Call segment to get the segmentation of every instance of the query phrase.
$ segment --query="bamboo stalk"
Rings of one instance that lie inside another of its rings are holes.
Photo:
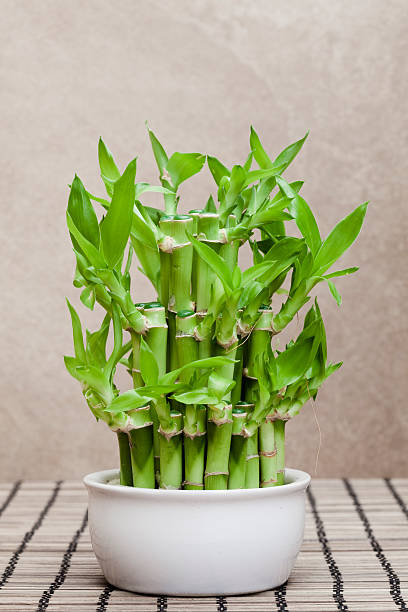
[[[274,428],[275,440],[277,455],[276,454],[277,459],[276,463],[277,467],[277,484],[281,485],[285,484],[285,429],[286,421],[278,419],[273,422]]]
[[[153,445],[153,423],[150,406],[151,405],[147,405],[129,412],[129,417],[132,423],[129,429],[129,441],[131,457],[133,478],[133,487],[155,488],[155,475]]]
[[[120,484],[126,486],[133,486],[132,466],[128,435],[125,433],[117,430],[117,436],[119,449],[120,465]]]
[[[184,438],[185,474],[184,489],[189,490],[202,490],[204,486],[205,450],[206,443],[207,415],[207,411],[206,407],[201,405],[197,407],[193,406],[186,406],[186,415],[184,423]],[[195,426],[192,428],[186,424],[188,417],[188,410],[194,408],[194,416]]]
[[[158,373],[160,377],[166,372],[167,362],[167,353],[166,349],[167,345],[168,328],[166,320],[165,308],[158,302],[145,303],[143,310],[147,325],[146,342],[154,354],[158,367]],[[153,422],[153,434],[154,454],[155,472],[158,480],[160,471],[160,456],[159,433],[159,419],[154,405],[151,406],[151,414]]]
[[[175,429],[171,432],[167,433],[160,428],[160,488],[167,489],[180,489],[183,481],[183,467],[182,456],[183,452],[182,437],[182,426],[183,418],[180,412],[171,411],[171,417],[175,424]]]
[[[275,444],[275,429],[273,421],[268,419],[268,416],[266,421],[260,425],[259,432],[259,448],[261,477],[261,487],[264,488],[278,485],[277,468],[277,450]]]
[[[207,426],[207,440],[208,446],[205,473],[205,489],[211,490],[228,488],[229,463],[229,456],[231,443],[232,429],[232,406],[229,404],[222,404],[208,407],[209,416]]]
[[[240,406],[235,406],[232,410],[232,418],[233,422],[232,427],[232,434],[229,461],[229,470],[228,489],[241,489],[245,488],[246,482],[246,469],[247,447],[247,439],[243,435],[243,428],[247,415],[246,410]]]

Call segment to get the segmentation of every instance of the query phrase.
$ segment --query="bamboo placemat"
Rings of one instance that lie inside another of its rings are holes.
[[[275,590],[247,596],[200,598],[149,597],[113,589],[104,580],[91,549],[86,512],[86,492],[80,482],[22,482],[0,485],[0,609],[12,612],[33,611],[76,612],[103,611],[170,612],[329,612],[337,610],[360,612],[382,612],[408,609],[408,480],[397,479],[389,480],[315,480],[308,493],[305,540],[294,570],[287,584]]]

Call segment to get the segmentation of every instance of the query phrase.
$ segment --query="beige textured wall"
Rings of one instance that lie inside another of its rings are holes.
[[[80,301],[72,285],[73,259],[64,221],[68,183],[76,170],[89,187],[100,193],[96,153],[98,136],[102,135],[123,165],[135,154],[140,155],[139,177],[157,181],[144,125],[147,118],[169,150],[211,152],[228,162],[243,159],[247,151],[249,126],[253,122],[270,151],[276,152],[311,128],[310,138],[290,175],[307,180],[303,192],[318,216],[323,234],[358,203],[371,199],[363,235],[342,263],[362,266],[358,274],[337,283],[345,301],[340,311],[324,289],[318,291],[327,322],[330,357],[346,362],[320,394],[315,408],[323,438],[317,475],[408,475],[406,456],[408,432],[406,396],[407,362],[407,214],[408,166],[407,110],[408,6],[406,0],[326,0],[279,2],[268,0],[174,0],[141,2],[137,0],[1,0],[0,46],[1,220],[1,344],[0,361],[1,417],[0,478],[79,477],[86,472],[116,465],[115,439],[89,414],[77,385],[63,369],[62,354],[71,352],[71,332],[63,296]],[[319,436],[311,406],[288,427],[288,464],[314,472]],[[182,193],[185,208],[201,206],[212,183],[203,173]],[[138,300],[149,296],[147,284],[139,277],[135,284]]]

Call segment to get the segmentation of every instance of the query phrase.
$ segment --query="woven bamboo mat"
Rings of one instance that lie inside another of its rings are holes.
[[[314,480],[307,499],[307,517],[304,544],[289,582],[278,589],[249,596],[200,598],[148,597],[113,589],[105,583],[91,549],[86,512],[86,492],[80,482],[26,482],[0,485],[0,609],[12,612],[34,611],[73,612],[106,611],[167,612],[329,612],[337,610],[360,612],[382,612],[408,609],[408,480]]]

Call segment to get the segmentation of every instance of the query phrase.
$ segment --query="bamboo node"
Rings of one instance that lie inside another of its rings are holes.
[[[206,472],[205,474],[205,478],[212,476],[224,475],[229,476],[229,472],[225,472],[219,471],[221,472]]]
[[[266,481],[262,481],[260,484],[260,487],[263,488],[268,486],[268,485],[277,483],[277,480],[272,478]]]
[[[246,461],[248,461],[252,459],[259,458],[259,454],[250,454],[252,455],[247,455],[246,457]]]
[[[174,430],[170,432],[168,432],[164,431],[161,425],[160,425],[158,430],[159,434],[163,435],[168,441],[173,437],[179,435],[183,433],[183,430]]]
[[[198,483],[185,480],[183,483],[183,487],[187,485],[190,486],[194,486],[199,488],[202,489],[204,488],[204,485],[202,483]]]
[[[271,458],[276,456],[277,455],[277,451],[276,449],[272,451],[260,451],[259,454],[260,456],[267,457]]]
[[[205,431],[203,432],[197,431],[193,433],[188,432],[186,429],[183,429],[183,431],[184,435],[191,439],[196,439],[194,438],[200,437],[206,435],[207,432]]]

